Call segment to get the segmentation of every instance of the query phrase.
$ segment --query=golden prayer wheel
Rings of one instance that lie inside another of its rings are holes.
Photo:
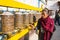
[[[2,15],[2,32],[6,33],[11,32],[14,30],[14,15],[12,13],[8,12],[4,12]]]

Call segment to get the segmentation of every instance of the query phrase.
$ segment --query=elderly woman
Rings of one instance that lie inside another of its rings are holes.
[[[46,8],[42,11],[42,15],[38,21],[37,28],[39,31],[39,40],[50,40],[54,29],[54,20],[49,17],[49,12],[47,8]]]

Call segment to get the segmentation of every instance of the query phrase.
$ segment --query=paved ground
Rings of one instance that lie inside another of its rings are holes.
[[[33,34],[29,37],[29,40],[38,40],[38,35],[35,33]]]
[[[60,26],[56,26],[56,30],[53,35],[51,40],[60,40]]]

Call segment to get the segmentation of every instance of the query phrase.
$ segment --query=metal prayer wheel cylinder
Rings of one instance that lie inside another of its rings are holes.
[[[33,23],[33,14],[31,12],[29,15],[29,23],[33,24],[31,23]]]
[[[23,16],[23,22],[24,26],[29,24],[29,13],[24,13]]]
[[[12,13],[8,12],[4,12],[2,15],[2,32],[5,33],[12,32],[14,29],[14,15]]]
[[[36,21],[38,21],[40,17],[40,13],[37,13],[36,16]]]
[[[15,15],[15,27],[20,28],[24,27],[23,26],[23,16],[21,12],[16,12]]]

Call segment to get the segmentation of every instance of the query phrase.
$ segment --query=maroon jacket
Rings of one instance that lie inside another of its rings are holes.
[[[44,30],[47,31],[51,32],[52,34],[54,27],[54,20],[52,19],[48,16],[46,19],[41,19],[41,23]]]
[[[45,32],[44,33],[44,40],[50,40],[51,33],[53,33],[54,25],[54,20],[52,19],[48,16],[46,19],[41,18],[41,25]]]

